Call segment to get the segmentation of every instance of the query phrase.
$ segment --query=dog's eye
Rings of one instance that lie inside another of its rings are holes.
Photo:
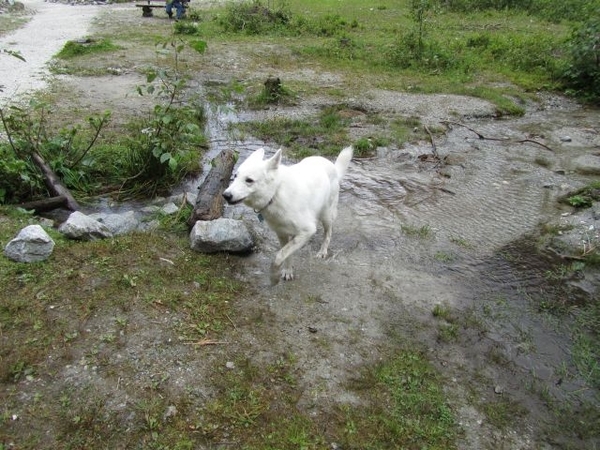
[[[249,184],[255,183],[253,182],[255,181],[251,178],[247,177],[245,180],[246,183]]]

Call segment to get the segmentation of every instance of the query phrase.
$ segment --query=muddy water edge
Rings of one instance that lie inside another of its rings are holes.
[[[401,149],[379,148],[374,158],[355,159],[344,182],[332,248],[333,257],[323,263],[312,258],[319,246],[318,237],[297,259],[298,280],[271,289],[267,284],[268,256],[274,253],[276,240],[250,212],[238,207],[227,212],[233,217],[244,217],[265,239],[260,253],[244,261],[246,280],[262,283],[259,292],[282,347],[299,356],[307,394],[305,405],[326,404],[332,392],[339,392],[354,369],[375,362],[390,342],[420,343],[452,383],[450,390],[472,400],[460,406],[460,418],[466,432],[463,448],[563,448],[595,448],[599,441],[594,431],[598,404],[597,385],[583,372],[596,364],[580,365],[575,349],[578,307],[598,300],[598,273],[577,269],[558,244],[544,235],[550,225],[573,235],[581,245],[598,245],[598,211],[584,218],[559,200],[569,193],[598,179],[577,164],[599,149],[598,110],[587,110],[562,98],[550,97],[530,106],[522,118],[473,117],[480,106],[466,102],[435,147],[436,155],[432,155],[432,142],[419,142]],[[486,403],[514,406],[510,414],[519,417],[516,428],[499,432],[473,407],[473,403],[483,408]],[[423,123],[438,123],[445,119],[434,113],[438,99],[435,95],[421,102]],[[307,329],[318,330],[331,347],[316,350]],[[404,112],[406,102],[418,105],[422,100],[400,97],[392,110]],[[354,128],[364,133],[368,126],[357,113]],[[580,422],[561,422],[567,412],[581,415]],[[379,108],[375,102],[356,108],[360,110]],[[248,142],[240,147],[250,149],[260,143]],[[396,96],[392,93],[385,93],[386,103]],[[339,394],[343,401],[356,401]]]

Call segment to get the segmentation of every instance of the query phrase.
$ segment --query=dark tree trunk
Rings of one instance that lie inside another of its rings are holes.
[[[37,153],[33,151],[32,156],[33,161],[43,174],[46,186],[51,194],[58,197],[62,196],[65,198],[66,206],[69,210],[75,211],[79,209],[79,205],[73,197],[68,189],[62,184],[60,180],[53,171],[46,163],[42,157]]]
[[[67,201],[66,197],[62,196],[55,196],[57,197],[52,197],[35,201],[33,201],[17,205],[17,206],[26,210],[34,210],[36,214],[53,210],[60,207],[67,207]]]
[[[198,220],[208,221],[222,217],[224,201],[222,194],[228,185],[235,165],[236,160],[233,150],[222,151],[214,160],[213,166],[203,182],[198,189],[198,194],[193,212],[188,222],[189,227],[193,227]]]

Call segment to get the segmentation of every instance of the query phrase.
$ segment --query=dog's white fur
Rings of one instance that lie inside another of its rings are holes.
[[[235,204],[242,202],[263,216],[270,227],[277,235],[282,248],[277,252],[271,267],[271,284],[277,284],[281,278],[289,281],[294,277],[290,259],[291,255],[305,245],[316,232],[318,223],[324,227],[324,238],[317,257],[326,258],[332,232],[332,226],[337,214],[340,182],[346,172],[353,155],[353,147],[346,147],[338,156],[334,163],[320,156],[311,156],[291,166],[281,164],[282,150],[278,150],[272,158],[264,159],[264,149],[257,149],[239,166],[229,187],[222,193],[228,203]]]

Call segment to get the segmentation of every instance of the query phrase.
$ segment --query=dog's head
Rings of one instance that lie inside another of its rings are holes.
[[[231,183],[228,188],[224,191],[223,196],[229,204],[236,204],[243,202],[247,205],[256,209],[260,209],[273,198],[276,188],[276,172],[279,167],[281,159],[281,149],[276,152],[274,156],[268,159],[264,159],[264,149],[260,148],[252,153],[239,167],[235,172]]]

